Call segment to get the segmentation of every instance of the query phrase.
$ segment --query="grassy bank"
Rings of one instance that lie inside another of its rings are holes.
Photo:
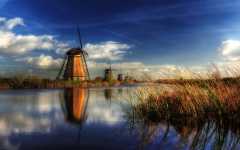
[[[143,149],[150,143],[157,139],[159,143],[163,143],[175,133],[184,141],[186,145],[190,145],[188,149],[238,149],[240,141],[240,123],[239,119],[240,115],[240,82],[239,78],[220,79],[216,78],[205,80],[188,80],[172,83],[158,88],[154,87],[142,87],[137,89],[130,99],[131,105],[131,109],[127,114],[128,119],[131,124],[131,129],[137,129],[140,136],[141,143],[140,148]],[[160,139],[158,136],[163,127],[165,128]]]
[[[239,95],[240,87],[240,81],[237,77],[233,79],[226,80],[222,79],[198,80],[195,82],[183,82],[180,84],[176,83],[164,88],[142,87],[137,90],[134,95],[134,99],[138,100],[137,104],[133,105],[133,108],[136,114],[138,114],[140,118],[154,120],[152,121],[167,118],[171,118],[184,116],[188,116],[193,117],[197,119],[208,118],[225,118],[232,119],[237,118],[240,114],[240,93]]]
[[[6,78],[0,78],[0,90],[3,89],[36,89],[45,88],[49,89],[54,88],[62,88],[81,87],[105,87],[114,86],[129,85],[134,84],[139,82],[135,80],[127,80],[121,81],[121,82],[117,80],[107,81],[98,78],[94,80],[82,81],[61,80],[58,80],[43,78],[36,76],[21,75],[17,75],[12,77]]]

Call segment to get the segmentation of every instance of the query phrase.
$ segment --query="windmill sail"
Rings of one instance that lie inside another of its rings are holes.
[[[63,70],[65,66],[67,61],[67,58],[66,55],[63,61],[59,72],[56,79],[59,80],[60,79],[63,72]]]
[[[78,38],[80,46],[80,50],[81,49],[83,48],[81,36],[79,26],[77,26],[77,30]]]

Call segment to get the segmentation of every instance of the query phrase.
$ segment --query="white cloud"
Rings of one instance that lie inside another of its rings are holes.
[[[215,71],[219,71],[220,72],[222,77],[234,77],[238,76],[238,77],[240,76],[239,71],[240,73],[240,61],[220,61],[222,62],[217,62],[215,65]]]
[[[239,76],[239,72],[240,60],[240,40],[226,40],[221,43],[221,46],[219,46],[218,51],[220,54],[222,58],[220,61],[215,63],[214,65],[217,70],[218,71],[220,72],[222,77],[228,77]]]
[[[89,53],[89,58],[92,59],[102,59],[117,60],[121,60],[123,57],[127,52],[130,48],[131,47],[127,44],[111,41],[106,41],[108,42],[103,42],[96,44],[87,43],[85,46],[85,50]]]
[[[114,69],[114,73],[116,74],[121,72],[122,74],[133,76],[134,78],[141,79],[145,79],[143,78],[147,77],[150,79],[169,78],[190,78],[199,77],[199,76],[203,77],[207,75],[208,67],[206,66],[194,66],[188,67],[188,68],[183,66],[166,64],[161,65],[155,64],[157,65],[151,65],[145,64],[141,62],[124,62],[122,63],[112,63],[112,68]],[[88,67],[91,68],[95,69],[95,68],[103,70],[104,69],[110,66],[106,63],[98,63],[94,61],[88,61]]]
[[[8,19],[0,17],[0,40],[1,38],[0,47],[0,53],[4,54],[13,55],[25,54],[26,53],[35,50],[55,50],[56,52],[60,49],[64,49],[68,47],[68,45],[57,40],[51,35],[32,35],[34,34],[25,35],[17,34],[12,31],[16,26],[23,26],[24,24],[23,19],[19,18]]]
[[[200,76],[201,74],[202,76],[206,75],[206,73],[207,67],[199,66],[194,66],[188,67],[177,65],[172,65],[167,64],[163,65],[145,65],[142,69],[143,71],[141,72],[145,71],[145,73],[149,75],[152,79],[167,78],[165,79],[172,78],[195,78]]]
[[[52,36],[45,35],[41,36],[27,35],[16,35],[13,33],[12,32],[0,31],[0,39],[2,39],[2,41],[0,44],[0,52],[7,54],[23,54],[30,51],[37,49],[40,49],[49,50],[54,48],[55,44]]]
[[[32,65],[35,67],[42,69],[55,68],[59,68],[61,65],[63,60],[60,58],[55,59],[51,56],[46,55],[42,54],[40,56],[34,57],[27,57],[19,59],[16,59],[16,61],[27,63],[27,64]]]
[[[0,17],[0,29],[3,30],[11,30],[15,27],[19,25],[23,26],[24,24],[24,23],[23,19],[18,17],[7,20],[6,18],[2,17]]]
[[[219,50],[221,54],[224,58],[225,60],[232,61],[236,61],[240,60],[240,41],[238,40],[225,40],[225,42],[224,40],[219,48]]]
[[[141,62],[124,62],[122,63],[113,63],[111,64],[112,68],[116,68],[117,70],[117,68],[121,70],[124,69],[133,69],[142,68],[146,66]],[[105,68],[109,67],[109,64],[107,63],[98,63],[95,61],[88,61],[88,66],[92,68]]]

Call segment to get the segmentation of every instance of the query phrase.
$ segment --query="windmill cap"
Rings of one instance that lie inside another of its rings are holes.
[[[83,53],[83,50],[80,48],[72,48],[65,53],[68,55],[79,55]]]

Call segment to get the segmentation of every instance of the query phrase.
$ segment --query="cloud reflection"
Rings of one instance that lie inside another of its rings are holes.
[[[0,140],[2,141],[0,144],[0,148],[17,147],[10,144],[13,143],[21,144],[22,139],[19,137],[24,136],[43,135],[47,137],[59,133],[59,130],[69,133],[70,131],[76,132],[76,124],[81,126],[85,129],[93,125],[99,125],[107,128],[110,126],[116,126],[124,121],[122,107],[122,102],[119,100],[122,95],[118,89],[108,89],[108,93],[110,92],[111,97],[109,100],[109,94],[107,94],[103,90],[91,89],[88,94],[88,90],[77,88],[75,89],[61,90],[29,90],[9,91],[1,92],[0,97]],[[16,139],[16,141],[12,142],[12,138]],[[73,121],[75,125],[73,125]]]
[[[57,123],[61,121],[63,117],[61,115],[60,110],[59,97],[60,91],[48,91],[44,90],[36,91],[27,90],[23,91],[6,91],[1,93],[0,96],[1,101],[0,102],[0,142],[0,148],[7,149],[18,149],[18,145],[12,145],[8,138],[23,134],[27,135],[31,135],[33,133],[50,133],[52,129]]]

